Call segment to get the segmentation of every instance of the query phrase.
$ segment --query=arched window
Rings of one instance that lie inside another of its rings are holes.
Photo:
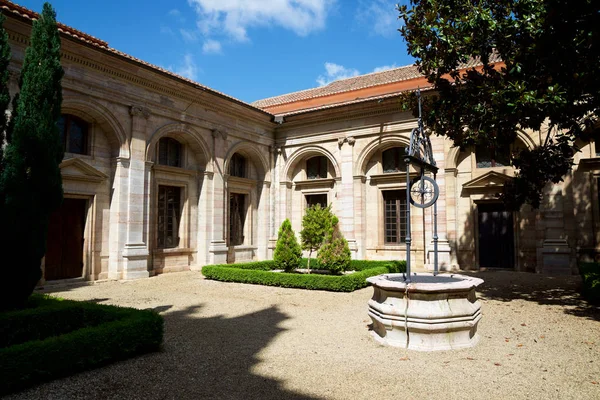
[[[394,147],[389,149],[382,152],[382,158],[383,172],[386,173],[400,172],[406,168],[404,163],[403,158],[405,154],[405,148],[401,147]]]
[[[63,146],[65,152],[77,154],[88,154],[89,149],[88,146],[88,140],[89,124],[83,120],[73,115],[67,114],[62,114],[58,122],[59,132]]]
[[[158,164],[163,165],[175,167],[181,167],[181,163],[182,147],[181,143],[174,139],[168,137],[164,137],[159,140],[158,147]]]
[[[229,172],[230,176],[245,178],[246,176],[246,166],[247,162],[245,157],[238,153],[235,153],[232,157],[230,163]]]
[[[476,156],[476,168],[503,167],[510,165],[510,151],[509,147],[498,147],[498,148],[482,145],[477,145],[475,154]]]
[[[307,159],[306,164],[307,179],[326,179],[328,175],[328,162],[327,157],[323,156],[318,156]]]

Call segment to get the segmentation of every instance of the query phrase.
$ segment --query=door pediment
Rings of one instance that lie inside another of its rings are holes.
[[[463,184],[463,189],[473,191],[491,189],[495,189],[502,188],[506,182],[514,179],[510,176],[499,172],[494,171],[490,171]]]
[[[63,161],[59,166],[60,167],[63,180],[72,180],[90,182],[98,183],[103,181],[108,178],[108,176],[80,159],[76,158],[72,158]]]

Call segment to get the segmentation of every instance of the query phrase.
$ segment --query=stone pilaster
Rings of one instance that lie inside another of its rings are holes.
[[[127,207],[127,230],[126,241],[123,252],[124,263],[123,274],[123,279],[137,279],[149,276],[148,267],[149,250],[147,240],[147,225],[148,217],[146,183],[146,165],[145,161],[146,147],[146,134],[147,124],[150,114],[148,109],[138,106],[132,106],[130,110],[131,120],[131,154],[128,168]]]
[[[227,203],[224,176],[228,172],[224,170],[224,157],[227,134],[221,130],[216,129],[212,131],[213,145],[213,171],[215,171],[212,182],[212,198],[210,202],[212,206],[212,219],[210,229],[212,229],[212,235],[209,248],[209,264],[223,264],[227,262],[227,255],[228,247],[225,238],[225,233],[224,229],[226,221],[225,220],[226,213],[224,208]]]
[[[337,190],[338,194],[338,200],[341,204],[338,212],[339,216],[341,230],[348,242],[353,258],[357,258],[357,243],[355,235],[354,218],[355,205],[353,167],[353,154],[355,139],[353,135],[338,141],[340,146],[341,160],[340,166],[341,174],[340,188]]]

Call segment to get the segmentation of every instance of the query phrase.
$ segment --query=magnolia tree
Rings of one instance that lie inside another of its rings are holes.
[[[600,115],[600,75],[597,70],[600,63],[600,1],[533,0],[411,0],[409,5],[398,8],[404,24],[400,32],[406,40],[409,54],[415,58],[418,67],[435,89],[434,95],[425,97],[423,106],[425,123],[433,133],[451,138],[460,148],[478,145],[499,149],[506,148],[516,141],[518,130],[527,129],[540,132],[539,146],[512,153],[512,163],[518,170],[515,179],[504,187],[503,198],[508,205],[517,208],[526,202],[537,208],[540,204],[544,186],[550,182],[560,182],[571,169],[578,139],[587,141],[591,132],[597,129]],[[461,65],[475,57],[484,65],[460,73]],[[409,100],[414,102],[415,96],[409,96]]]
[[[2,279],[0,283],[0,308],[5,309],[23,306],[41,276],[41,261],[46,251],[46,238],[50,214],[60,206],[63,196],[61,175],[59,165],[63,157],[63,149],[57,124],[61,114],[62,93],[61,82],[63,71],[60,62],[60,40],[53,8],[47,2],[40,17],[33,22],[30,45],[26,51],[19,82],[20,91],[13,100],[13,107],[9,123],[5,118],[9,97],[7,86],[10,55],[6,32],[0,29],[0,132],[6,132],[6,137],[0,138],[5,143],[4,150],[0,155],[0,253],[2,257]]]

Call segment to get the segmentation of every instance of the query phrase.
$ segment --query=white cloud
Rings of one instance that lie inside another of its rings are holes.
[[[171,71],[178,75],[185,77],[192,80],[197,80],[197,76],[199,71],[199,69],[194,60],[193,56],[190,54],[185,54],[182,63],[178,67],[174,67],[171,65],[165,68],[166,69]]]
[[[248,41],[248,28],[268,26],[277,26],[293,31],[298,35],[303,36],[324,28],[326,19],[332,5],[337,0],[188,0],[189,4],[194,8],[198,16],[197,26],[205,36],[224,35],[238,41]]]
[[[179,9],[172,9],[166,14],[170,17],[174,18],[181,23],[185,22],[185,18],[182,13]]]
[[[375,69],[371,72],[377,73],[375,72],[381,72],[397,68],[396,64],[395,63],[391,65],[386,65],[374,68]]]
[[[398,19],[399,13],[396,9],[396,4],[408,3],[407,1],[389,0],[361,0],[357,13],[357,19],[364,24],[368,26],[372,33],[388,37],[391,37],[395,35],[400,35],[397,30],[401,27],[401,20]]]
[[[197,41],[197,36],[195,32],[188,30],[182,28],[182,29],[179,30],[181,35],[185,42],[192,43]]]
[[[354,68],[348,68],[338,64],[327,62],[325,64],[325,74],[321,75],[317,78],[317,82],[320,86],[324,86],[338,80],[350,78],[361,75],[360,71]],[[372,73],[383,72],[392,69],[397,68],[396,64],[380,66],[375,68],[370,72]]]
[[[208,54],[220,54],[222,50],[222,47],[220,42],[216,40],[210,39],[209,39],[204,42],[202,49],[203,49],[203,53]]]
[[[350,78],[361,74],[357,69],[349,68],[334,63],[326,62],[325,67],[326,71],[324,75],[320,75],[317,79],[317,83],[321,86],[325,86],[332,82],[337,80]]]
[[[173,30],[169,27],[163,25],[163,26],[160,27],[160,33],[162,34],[166,34],[171,36],[175,35],[174,34]]]

